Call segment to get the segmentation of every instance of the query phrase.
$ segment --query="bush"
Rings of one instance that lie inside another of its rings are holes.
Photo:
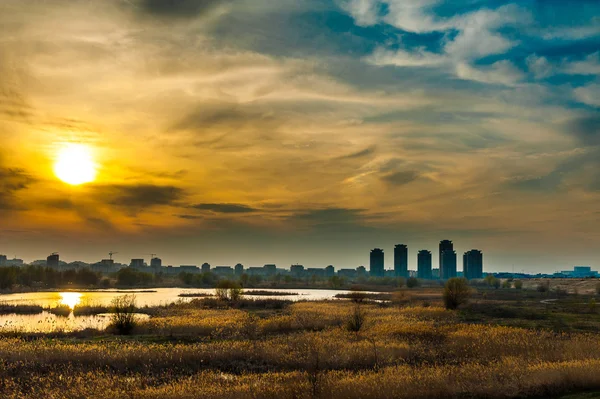
[[[471,293],[467,280],[464,278],[450,278],[446,283],[444,287],[443,298],[446,309],[456,309],[460,306],[467,303],[470,297]]]
[[[366,321],[366,316],[358,303],[354,308],[354,309],[349,319],[346,324],[348,331],[355,332],[359,332],[363,327]]]
[[[407,288],[414,288],[419,286],[419,281],[418,279],[414,277],[409,277],[406,282]]]
[[[523,288],[523,282],[519,280],[516,280],[514,283],[514,288],[519,290]]]
[[[110,327],[114,328],[117,333],[121,335],[129,335],[135,327],[136,323],[135,316],[135,311],[136,307],[135,302],[135,295],[125,295],[123,296],[115,297],[111,303],[111,309],[112,311]]]
[[[60,304],[62,305],[58,305],[54,308],[51,308],[47,309],[48,312],[57,316],[66,317],[70,315],[72,310],[69,306],[65,304]]]
[[[506,281],[502,282],[502,288],[505,289],[510,289],[512,285],[510,281],[508,280],[504,280]]]
[[[217,298],[223,301],[238,301],[241,297],[243,295],[243,291],[240,285],[236,282],[228,280],[220,280],[215,289],[215,294]]]
[[[541,293],[545,293],[550,291],[550,282],[548,281],[547,281],[540,283],[537,287],[537,291]]]

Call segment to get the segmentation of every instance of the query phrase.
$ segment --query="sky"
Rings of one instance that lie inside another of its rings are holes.
[[[600,5],[599,1],[531,0],[276,0],[3,0],[0,4],[0,252],[32,261],[58,251],[64,261],[96,261],[115,251],[115,259],[124,263],[156,253],[166,264],[259,265],[276,262],[281,268],[297,262],[310,267],[350,268],[368,264],[369,249],[381,246],[386,252],[386,267],[392,268],[394,243],[409,245],[411,269],[416,267],[416,251],[429,248],[437,260],[437,243],[451,238],[459,255],[473,247],[484,251],[484,271],[554,272],[582,264],[600,268],[600,60]],[[59,180],[52,170],[63,147],[78,144],[89,149],[98,170],[95,181],[74,187]]]

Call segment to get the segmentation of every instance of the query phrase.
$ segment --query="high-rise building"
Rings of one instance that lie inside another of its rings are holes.
[[[275,276],[277,273],[277,269],[275,264],[265,264],[263,267],[267,276]]]
[[[208,263],[203,263],[201,267],[201,272],[204,273],[209,273],[211,270],[211,265]]]
[[[333,277],[335,274],[335,269],[333,265],[328,265],[325,269],[325,276],[328,277]]]
[[[480,250],[472,249],[472,250],[465,252],[463,256],[463,274],[466,279],[479,279],[483,278],[483,255]]]
[[[384,252],[381,248],[376,248],[370,251],[370,275],[374,277],[384,277]]]
[[[155,257],[151,259],[151,267],[154,268],[158,268],[162,267],[162,260],[159,258]]]
[[[441,279],[446,280],[457,276],[457,259],[456,252],[452,250],[447,250],[447,249],[442,252],[440,271]]]
[[[407,245],[401,244],[397,244],[394,249],[394,271],[395,277],[402,277],[407,278],[409,277],[408,266],[408,249]]]
[[[0,255],[0,266],[6,266],[7,260],[8,260],[6,255]]]
[[[418,252],[417,259],[417,277],[423,279],[433,279],[432,270],[432,255],[430,251],[426,250],[422,250]]]
[[[54,253],[47,257],[47,261],[46,263],[48,267],[54,268],[58,268],[59,266],[59,255],[55,253]]]
[[[290,270],[292,276],[295,277],[302,277],[305,269],[303,265],[295,264],[296,265],[291,265]]]
[[[439,244],[439,260],[440,278],[444,279],[446,274],[443,269],[442,260],[443,255],[444,251],[454,251],[453,244],[453,242],[449,240],[441,240]]]
[[[145,267],[145,263],[144,259],[131,259],[130,267],[135,268],[141,268]]]
[[[244,272],[244,267],[241,263],[237,263],[234,268],[235,274],[237,276],[241,276]]]

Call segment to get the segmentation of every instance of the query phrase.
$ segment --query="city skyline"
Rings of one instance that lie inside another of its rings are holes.
[[[579,0],[576,7],[564,1],[420,0],[171,0],[37,1],[5,0],[0,3],[0,53],[0,249],[32,260],[60,250],[74,259],[94,260],[110,250],[129,253],[131,259],[156,251],[177,265],[198,258],[214,259],[216,263],[233,264],[240,253],[252,264],[297,262],[313,265],[369,263],[364,254],[368,248],[391,248],[401,242],[413,250],[431,248],[435,264],[439,237],[451,237],[458,257],[471,248],[485,248],[488,269],[547,272],[578,264],[599,267],[600,225],[600,50],[599,1]],[[416,252],[410,252],[409,267],[416,270]],[[385,268],[393,268],[392,256],[386,256]]]

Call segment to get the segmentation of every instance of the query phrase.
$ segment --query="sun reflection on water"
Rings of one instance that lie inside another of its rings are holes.
[[[59,294],[61,298],[59,302],[62,304],[69,306],[69,307],[72,311],[76,305],[80,304],[82,296],[82,294],[77,292],[61,292]]]

